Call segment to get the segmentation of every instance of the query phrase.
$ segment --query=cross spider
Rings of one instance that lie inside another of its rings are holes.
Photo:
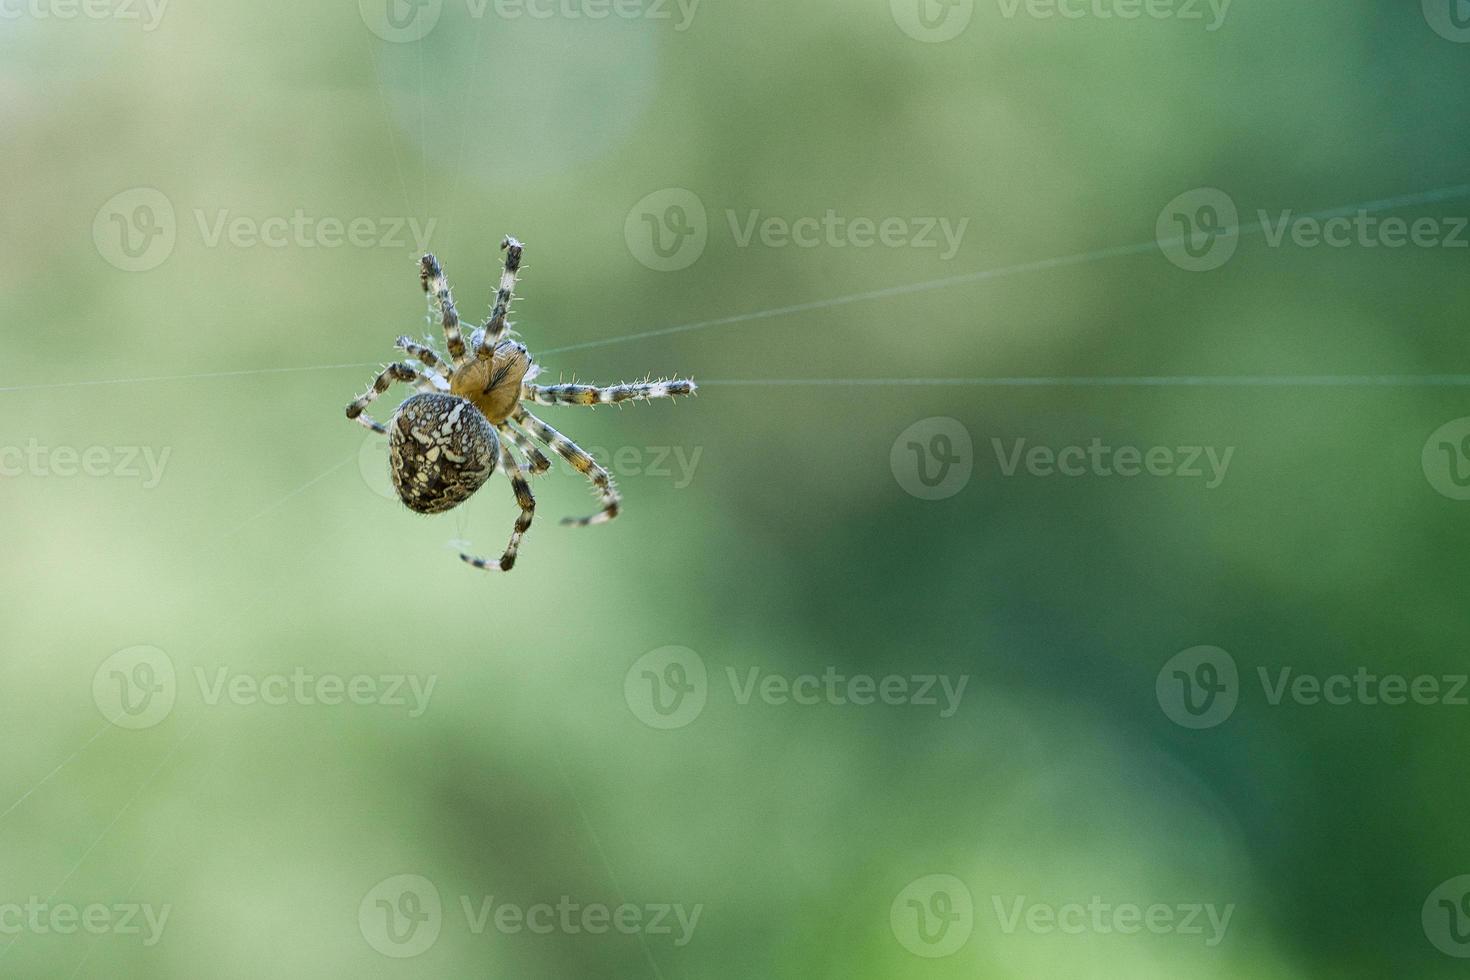
[[[619,514],[621,498],[609,473],[580,447],[527,410],[523,403],[594,405],[692,394],[697,388],[691,380],[659,380],[601,388],[577,383],[542,387],[531,383],[539,370],[524,345],[510,338],[507,318],[524,246],[509,236],[500,245],[505,254],[504,270],[491,314],[466,345],[448,282],[436,257],[428,253],[421,258],[420,283],[441,320],[452,365],[429,347],[400,336],[394,345],[416,361],[389,364],[365,393],[346,407],[346,416],[390,438],[390,467],[394,486],[402,502],[414,512],[437,515],[464,502],[488,480],[498,465],[506,472],[521,510],[505,552],[497,562],[461,554],[462,560],[480,569],[510,571],[522,537],[532,524],[535,505],[528,478],[550,469],[551,461],[536,448],[537,441],[561,456],[592,483],[602,508],[590,517],[563,519],[562,524],[585,526],[608,522]],[[405,400],[385,427],[364,414],[366,408],[396,382],[413,383],[419,392]]]

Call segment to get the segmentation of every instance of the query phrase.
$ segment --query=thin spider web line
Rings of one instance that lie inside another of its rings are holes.
[[[398,146],[397,134],[394,128],[392,112],[379,70],[376,56],[373,49],[373,39],[364,31],[364,42],[368,53],[369,67],[377,94],[380,107],[387,124],[390,145],[403,197],[406,210],[411,210],[411,205],[406,176]]]
[[[166,836],[159,842],[147,856],[138,872],[128,886],[124,894],[129,895],[135,894],[138,884],[157,856],[170,841]],[[94,937],[82,959],[69,976],[74,979],[90,959],[100,941],[100,937]]]
[[[542,350],[541,354],[553,354],[754,321],[936,290],[956,285],[982,282],[1028,273],[1088,264],[1097,261],[1158,251],[1185,243],[1186,235],[1166,239],[1158,239],[968,273],[917,283],[888,287],[859,293],[585,342]],[[1470,197],[1470,184],[1460,184],[1428,191],[1331,208],[1297,216],[1295,220],[1325,220],[1360,213],[1372,214]],[[1252,225],[1235,224],[1219,232],[1219,238],[1242,238],[1267,231],[1268,223],[1264,220]]]
[[[261,518],[277,510],[293,499],[347,465],[359,456],[360,450],[354,452],[318,475],[285,495],[225,533],[221,539],[230,538]]]
[[[265,368],[218,372],[206,372],[190,374],[91,380],[0,387],[0,392],[31,391],[97,386],[151,383],[171,381],[202,380],[277,374],[316,372],[351,368],[358,370],[369,367],[382,366],[382,361],[369,362]]]
[[[56,896],[101,842],[183,744],[190,739],[203,723],[206,714],[198,717],[170,748],[163,758],[99,835],[85,851],[77,862],[46,899],[48,903]],[[288,494],[221,537],[221,541],[231,536],[260,517],[277,509],[349,462],[355,457],[355,453]],[[78,757],[80,753],[112,725],[104,726],[57,768],[12,805],[0,818],[14,810],[42,784],[50,779]],[[10,949],[24,932],[14,937],[0,949],[0,960],[4,959]],[[228,627],[222,627],[209,639],[210,643],[227,633]],[[250,607],[252,613],[259,603]],[[85,957],[78,969],[86,962]],[[149,865],[145,861],[144,870]]]
[[[273,512],[340,469],[356,457],[355,453],[283,496],[236,527],[222,535],[220,540],[227,539],[262,517]],[[28,790],[4,811],[0,813],[0,821],[16,810],[39,789],[74,761],[94,742],[109,729],[115,726],[105,722],[94,734],[61,763]],[[222,631],[210,640],[218,638]]]
[[[193,733],[200,723],[197,719],[185,733],[176,740],[165,755],[138,787],[133,794],[97,837],[86,849],[76,863],[56,887],[51,892],[45,901],[48,906],[51,902],[123,816],[132,806],[151,782],[173,757]],[[20,931],[0,951],[0,960],[3,960],[18,939],[26,933]]]
[[[739,324],[974,283],[996,280],[1033,272],[1077,266],[1113,258],[1148,253],[1185,240],[1180,237],[1109,248],[983,270],[942,278],[751,312],[541,350],[543,356],[661,336]],[[365,368],[381,365],[381,361],[306,366],[262,368],[248,370],[49,383],[0,387],[0,393],[96,386],[185,381],[248,376]],[[1425,192],[1344,206],[1299,216],[1304,219],[1323,220],[1361,212],[1374,213],[1424,204],[1470,197],[1470,183]],[[1236,225],[1220,233],[1222,237],[1255,234],[1265,230],[1264,222],[1253,226]]]
[[[23,794],[4,811],[0,813],[0,821],[21,806],[31,795],[48,782],[77,758],[94,742],[109,729],[115,727],[110,723],[105,722],[101,727],[69,756]]]
[[[620,904],[627,904],[625,894],[586,809],[582,803],[566,771],[564,763],[559,753],[554,752],[553,756],[561,779],[576,808],[581,821],[596,851],[606,873],[617,895]],[[640,946],[643,951],[656,980],[663,980],[663,975],[653,955],[643,931],[639,930],[638,934]]]
[[[1061,376],[962,378],[889,378],[725,379],[699,381],[701,387],[1100,387],[1140,388],[1190,387],[1211,388],[1299,388],[1312,387],[1335,388],[1397,388],[1470,387],[1470,375],[1240,375],[1236,376]]]
[[[164,848],[176,839],[165,834],[146,857],[133,879],[128,885],[125,895],[130,896],[136,894],[137,886]],[[74,979],[90,959],[100,941],[100,937],[96,937],[89,945],[86,953],[70,976]],[[203,774],[196,779],[195,791],[207,776],[216,775],[218,771],[210,763],[199,766]],[[221,753],[223,746],[223,742],[217,744],[209,755],[208,762],[212,763]]]

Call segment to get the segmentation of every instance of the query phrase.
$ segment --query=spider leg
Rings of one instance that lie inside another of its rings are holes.
[[[374,401],[388,390],[394,382],[417,382],[421,384],[429,379],[405,363],[400,362],[388,365],[376,379],[370,389],[347,406],[346,411],[347,418],[355,420],[364,426],[380,434],[386,433],[387,429],[365,414],[365,409]]]
[[[420,280],[425,293],[429,295],[432,304],[438,310],[445,335],[448,352],[456,368],[465,362],[466,347],[460,328],[460,322],[449,285],[439,262],[433,254],[425,254],[421,260]]]
[[[515,445],[529,460],[529,468],[532,474],[540,475],[550,469],[551,463],[549,459],[537,449],[530,437],[506,421],[498,424],[496,428],[503,435],[510,439]]]
[[[506,444],[502,442],[500,450],[501,464],[511,482],[516,498],[521,510],[505,552],[497,562],[462,554],[461,559],[479,569],[494,571],[510,571],[515,563],[521,539],[532,523],[535,509],[535,500],[529,485],[530,470],[515,458]]]
[[[593,457],[563,435],[521,406],[513,417],[516,422],[526,428],[532,436],[563,457],[592,483],[601,500],[602,508],[598,513],[582,518],[564,518],[561,523],[565,525],[586,526],[608,522],[619,515],[621,498],[608,472],[595,461]]]
[[[447,379],[449,373],[442,360],[431,347],[417,343],[407,336],[400,336],[394,346],[420,362],[430,372]]]
[[[697,391],[694,381],[671,379],[602,387],[578,384],[562,384],[550,386],[523,384],[522,397],[535,404],[550,405],[568,404],[587,405],[614,404],[632,400],[647,400],[688,395]]]
[[[483,333],[476,348],[476,355],[481,359],[489,359],[493,354],[493,350],[503,337],[507,326],[506,319],[511,304],[521,262],[523,244],[508,235],[503,241],[501,247],[505,253],[504,270],[491,314],[484,324]]]

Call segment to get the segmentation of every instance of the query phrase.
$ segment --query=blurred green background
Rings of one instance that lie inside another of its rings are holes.
[[[1470,706],[1271,696],[1280,674],[1447,676],[1465,671],[1466,359],[1470,10],[1454,0],[1395,5],[1045,3],[821,0],[798,5],[582,0],[210,4],[9,0],[0,5],[0,324],[0,567],[4,582],[0,975],[20,977],[1289,978],[1461,975],[1470,950],[1464,768]],[[627,499],[622,519],[587,531],[556,526],[593,502],[564,465],[536,482],[540,510],[510,576],[466,569],[454,551],[499,555],[517,510],[500,476],[458,512],[425,520],[390,499],[382,444],[342,417],[403,333],[434,337],[416,279],[417,229],[443,260],[467,321],[485,316],[505,233],[528,242],[516,324],[550,378],[696,377],[697,400],[539,413],[610,463]],[[1017,444],[1053,450],[1092,445],[1232,450],[1222,479],[1003,466]],[[1259,225],[1339,208],[1368,230],[1334,246]],[[1423,233],[1390,248],[1387,217]],[[1206,718],[1180,700],[1208,695],[1223,707]]]

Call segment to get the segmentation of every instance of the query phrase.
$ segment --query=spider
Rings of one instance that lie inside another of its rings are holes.
[[[510,338],[509,312],[525,246],[511,236],[503,239],[504,269],[491,314],[466,345],[451,291],[440,263],[432,253],[420,260],[420,280],[432,309],[442,321],[450,364],[430,347],[400,336],[394,345],[415,360],[389,364],[366,392],[347,406],[345,415],[375,432],[389,435],[391,476],[398,495],[407,508],[422,514],[439,514],[460,505],[478,490],[499,466],[508,477],[521,510],[505,552],[498,561],[461,554],[460,559],[481,570],[509,571],[514,566],[522,537],[531,526],[536,506],[529,479],[550,469],[551,461],[535,446],[538,441],[563,458],[590,481],[602,507],[593,516],[563,519],[565,525],[584,526],[608,522],[620,514],[621,498],[609,473],[571,440],[530,412],[523,404],[592,406],[692,394],[697,386],[690,380],[661,380],[604,387],[576,384],[541,386],[531,383],[539,370],[524,344]],[[364,414],[368,406],[396,382],[412,383],[420,392],[403,401],[386,427]]]

